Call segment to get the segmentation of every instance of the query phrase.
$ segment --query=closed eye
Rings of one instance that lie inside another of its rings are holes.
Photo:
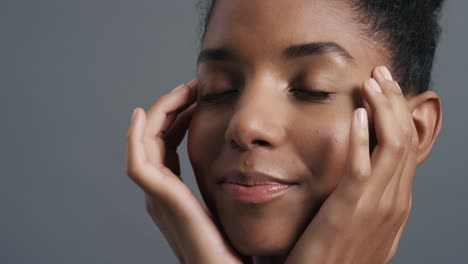
[[[209,93],[201,97],[200,100],[201,102],[211,104],[216,104],[224,101],[230,98],[234,95],[238,93],[238,90],[228,90],[223,92],[217,93]]]
[[[296,98],[307,101],[318,101],[325,100],[330,98],[331,92],[318,91],[302,89],[291,89],[290,91]]]
[[[290,92],[298,99],[302,100],[315,102],[328,99],[330,98],[331,92],[317,91],[302,89],[291,89]],[[201,97],[200,100],[203,103],[212,104],[216,104],[221,103],[232,98],[240,92],[237,90],[233,89],[222,92],[218,93],[209,93]]]

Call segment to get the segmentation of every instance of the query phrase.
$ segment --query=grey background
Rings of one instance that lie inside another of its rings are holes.
[[[142,193],[125,175],[125,139],[132,109],[138,106],[148,109],[157,98],[179,84],[195,77],[195,62],[198,45],[198,16],[194,2],[178,0],[147,1],[97,0],[62,1],[0,0],[0,155],[1,167],[0,200],[0,263],[178,263],[160,232],[145,213]],[[431,156],[417,171],[414,193],[414,207],[394,263],[468,263],[468,213],[466,204],[468,176],[466,172],[468,122],[466,106],[468,91],[466,85],[468,53],[467,18],[468,2],[448,0],[444,9],[442,20],[444,30],[438,50],[434,71],[434,88],[441,95],[444,108],[444,128]],[[199,196],[184,146],[181,153],[185,179]]]

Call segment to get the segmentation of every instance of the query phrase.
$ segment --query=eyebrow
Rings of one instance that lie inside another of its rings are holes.
[[[347,50],[338,44],[334,42],[312,42],[308,43],[290,46],[283,51],[283,57],[287,59],[292,59],[311,55],[330,54],[334,56],[342,57],[349,62],[354,62],[354,59]]]
[[[197,64],[204,63],[202,62],[209,61],[239,61],[240,59],[235,55],[233,51],[227,48],[209,48],[202,50],[199,54],[197,60]]]
[[[354,59],[347,50],[338,44],[334,42],[311,42],[307,43],[299,44],[290,46],[283,50],[282,55],[282,59],[289,60],[307,56],[315,55],[328,54],[334,56],[340,57],[344,59],[350,63],[354,63]],[[227,48],[208,48],[201,51],[198,56],[197,61],[197,65],[206,61],[240,61],[240,58],[231,50]]]

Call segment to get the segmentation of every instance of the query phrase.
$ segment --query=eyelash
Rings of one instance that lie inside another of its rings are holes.
[[[328,99],[332,93],[330,92],[302,89],[292,89],[290,90],[298,99],[308,101],[319,101]]]
[[[235,90],[227,90],[227,91],[219,93],[209,93],[201,97],[200,101],[207,103],[214,104],[215,104],[229,98],[231,94],[235,94],[239,91]]]
[[[306,101],[310,101],[315,102],[328,99],[332,93],[331,92],[315,91],[303,89],[291,89],[290,91],[297,99]],[[210,93],[205,95],[201,97],[201,101],[206,103],[215,104],[231,98],[230,96],[238,93],[238,90],[229,90],[219,93]]]

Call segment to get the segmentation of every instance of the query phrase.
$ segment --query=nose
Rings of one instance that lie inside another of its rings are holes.
[[[262,147],[273,148],[281,145],[285,137],[284,120],[285,110],[281,106],[281,99],[277,92],[272,89],[256,89],[252,87],[245,87],[237,102],[225,133],[225,139],[228,144],[235,149],[240,149],[244,151],[251,150],[256,147]]]

